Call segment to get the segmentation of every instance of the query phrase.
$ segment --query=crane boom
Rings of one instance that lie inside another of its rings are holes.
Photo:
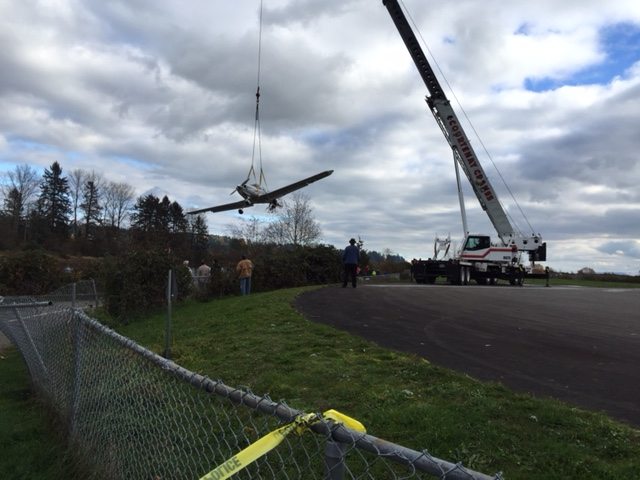
[[[516,244],[521,250],[531,250],[525,246],[529,243],[520,240],[521,234],[517,233],[511,224],[473,148],[422,49],[397,0],[382,0],[386,7],[420,74],[429,92],[426,101],[451,148],[455,159],[462,168],[481,206],[488,216],[504,245]]]

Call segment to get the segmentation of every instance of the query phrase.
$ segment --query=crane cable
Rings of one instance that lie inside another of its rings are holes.
[[[514,202],[532,233],[534,230],[512,191],[494,161],[492,157],[460,102],[448,80],[428,46],[405,4],[400,0],[400,2],[410,21],[414,29],[417,33],[422,43],[432,59],[452,95],[483,149]],[[503,206],[505,213],[510,219],[518,230],[520,230],[515,220]]]
[[[260,119],[259,111],[260,89],[261,62],[262,46],[263,9],[263,0],[260,1],[259,20],[258,50],[257,67],[257,73],[256,104],[254,126],[254,130],[251,167],[247,179],[253,174],[253,178],[259,186],[263,186],[268,190],[265,176],[263,172],[262,163],[261,138]],[[256,155],[256,147],[259,160],[260,170],[260,175],[257,179],[254,167]]]

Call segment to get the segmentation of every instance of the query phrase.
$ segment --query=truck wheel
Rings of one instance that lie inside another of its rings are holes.
[[[468,285],[470,276],[470,272],[469,267],[463,266],[460,267],[459,276],[459,284],[462,285]]]

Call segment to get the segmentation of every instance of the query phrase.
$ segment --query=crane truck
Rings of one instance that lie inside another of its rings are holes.
[[[460,250],[450,258],[437,258],[439,250],[449,250],[450,238],[445,241],[437,239],[433,258],[413,262],[412,269],[413,278],[419,283],[434,283],[438,277],[446,277],[451,284],[466,285],[472,280],[480,284],[494,284],[501,279],[513,285],[522,285],[526,277],[537,277],[548,278],[548,269],[543,273],[535,273],[521,265],[522,254],[528,254],[531,263],[546,260],[546,245],[539,234],[524,235],[514,228],[483,168],[458,118],[442,88],[397,0],[382,0],[386,7],[426,86],[429,93],[426,97],[427,104],[453,152],[463,224],[464,238]],[[498,235],[500,241],[493,243],[489,235],[470,234],[468,230],[458,171],[459,166],[463,170],[482,208],[486,212]]]

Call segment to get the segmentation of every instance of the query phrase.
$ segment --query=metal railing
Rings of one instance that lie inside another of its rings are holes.
[[[192,372],[146,349],[89,317],[80,306],[96,303],[90,285],[76,285],[48,296],[35,298],[16,297],[6,298],[0,303],[0,330],[16,345],[26,362],[36,389],[68,428],[70,441],[82,460],[90,465],[97,478],[120,479],[198,479],[266,434],[304,414],[285,404]],[[287,436],[279,446],[234,475],[232,479],[398,479],[423,478],[495,480],[502,478],[500,474],[491,477],[456,464],[345,427],[330,420],[322,419],[311,425],[309,434]]]

